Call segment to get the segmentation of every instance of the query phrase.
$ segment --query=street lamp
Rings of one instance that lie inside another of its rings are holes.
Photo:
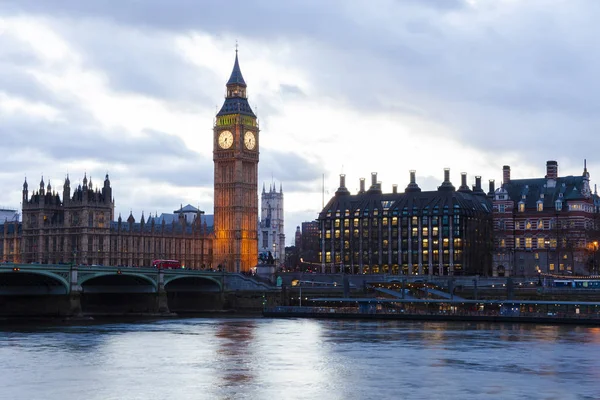
[[[598,248],[598,241],[596,240],[594,241],[593,242],[593,248],[594,250],[593,255],[593,259],[592,274],[596,274],[596,255]]]
[[[547,269],[547,273],[549,273],[549,247],[550,241],[547,239],[545,239],[546,253]]]

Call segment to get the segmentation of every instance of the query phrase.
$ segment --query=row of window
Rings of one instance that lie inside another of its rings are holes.
[[[388,226],[389,223],[392,226],[398,226],[399,220],[402,227],[406,227],[410,224],[412,226],[419,226],[419,217],[413,215],[413,217],[369,218],[347,218],[343,219],[337,218],[333,220],[334,227],[339,229],[342,225],[346,228],[350,227],[352,222],[352,227],[358,227],[362,225],[363,227],[374,226]],[[430,221],[432,225],[439,225],[441,220],[441,225],[448,225],[450,220],[450,216],[446,215],[440,217],[436,216],[421,216],[420,221],[422,226],[428,226]],[[456,215],[452,216],[452,222],[456,225],[460,224],[461,219],[461,215]],[[325,220],[325,228],[331,228],[331,220]]]
[[[366,216],[370,216],[372,211],[372,216],[385,215],[389,215],[389,208],[393,205],[393,201],[382,200],[381,203],[382,209],[376,208],[370,210],[369,208],[363,209],[358,208],[353,211],[348,209],[344,210],[328,210],[326,216],[330,217],[334,216],[338,218],[342,216],[348,217],[352,215],[353,217]],[[449,208],[446,204],[442,209],[441,214],[439,206],[434,206],[430,212],[429,205],[424,208],[420,209],[416,207],[412,207],[412,213],[406,206],[401,210],[395,209],[391,210],[391,215],[397,216],[400,215],[405,216],[414,215],[428,215],[449,214]],[[458,204],[454,204],[453,209],[453,214],[459,214],[461,210],[460,206]]]
[[[515,248],[538,249],[555,249],[557,246],[557,238],[530,238],[532,237],[521,238],[517,237],[515,240]],[[585,240],[578,240],[571,243],[574,248],[583,248],[587,245]],[[507,244],[506,239],[500,239],[498,243],[500,248],[506,248]],[[561,238],[561,245],[564,249],[570,243],[566,238]]]
[[[568,211],[582,211],[586,212],[593,213],[595,210],[593,205],[589,204],[574,203],[568,205]],[[506,207],[506,204],[499,204],[494,208],[500,213],[510,212],[511,207]],[[540,212],[544,211],[543,199],[542,201],[541,199],[536,202],[536,211]],[[563,207],[563,200],[555,200],[555,211],[561,211]],[[520,201],[517,205],[518,211],[522,213],[526,210],[524,201]]]
[[[530,230],[535,229],[539,230],[548,229],[556,229],[557,224],[555,219],[545,220],[540,219],[536,221],[527,220],[525,221],[514,221],[514,229],[519,230]],[[577,224],[575,220],[560,220],[558,226],[563,229],[570,228],[575,228]],[[496,229],[503,230],[510,229],[510,220],[499,219],[496,224]],[[588,220],[584,220],[583,225],[585,229],[592,229],[594,224],[593,221]]]

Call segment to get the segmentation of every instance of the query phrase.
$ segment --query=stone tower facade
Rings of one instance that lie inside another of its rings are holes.
[[[29,195],[28,184],[24,181],[22,196],[23,219],[22,224],[22,261],[45,263],[90,261],[94,263],[108,264],[110,233],[110,224],[114,216],[114,204],[108,175],[106,175],[103,186],[100,190],[93,188],[92,180],[84,176],[83,183],[71,191],[70,180],[67,175],[63,187],[63,201],[57,192],[53,191],[49,181],[46,188],[42,177],[38,190]]]
[[[262,255],[270,251],[277,264],[283,263],[285,259],[285,244],[284,215],[283,211],[284,206],[282,185],[278,193],[274,183],[267,192],[265,187],[263,187],[261,198],[261,217],[259,239],[259,251]]]
[[[213,246],[214,255],[213,263],[229,272],[245,272],[256,266],[258,262],[257,224],[258,220],[258,194],[259,130],[257,118],[248,104],[245,81],[239,68],[237,50],[233,69],[227,85],[225,102],[216,117],[213,132],[214,188],[214,226],[215,240]]]

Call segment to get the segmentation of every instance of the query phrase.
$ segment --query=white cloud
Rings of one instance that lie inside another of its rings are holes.
[[[408,182],[408,171],[415,168],[421,188],[434,189],[442,180],[443,168],[449,167],[456,187],[460,181],[460,172],[467,172],[472,185],[475,174],[500,183],[502,164],[511,165],[513,177],[542,176],[547,159],[557,159],[562,174],[580,174],[585,157],[593,179],[600,164],[593,151],[600,144],[596,73],[600,63],[595,44],[600,4],[576,0],[554,2],[551,8],[543,1],[384,1],[374,8],[370,2],[268,1],[242,2],[239,13],[224,15],[220,6],[173,0],[166,10],[164,1],[146,0],[143,9],[132,2],[124,2],[117,13],[111,2],[51,1],[24,0],[3,2],[0,8],[0,132],[6,144],[14,147],[8,172],[0,175],[0,204],[18,204],[23,175],[51,177],[55,189],[67,172],[82,177],[84,170],[99,178],[109,171],[120,212],[170,212],[183,202],[212,210],[212,131],[215,109],[221,106],[227,78],[232,69],[235,39],[240,43],[240,61],[252,105],[261,122],[261,160],[259,171],[261,181],[284,181],[288,242],[292,241],[296,224],[314,219],[322,204],[322,173],[329,196],[338,187],[338,173],[346,173],[348,189],[356,191],[359,178],[376,171],[386,191],[396,182],[401,190]]]

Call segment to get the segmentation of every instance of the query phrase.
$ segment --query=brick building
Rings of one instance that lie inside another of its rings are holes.
[[[572,274],[583,275],[593,272],[597,249],[598,215],[598,194],[590,189],[590,177],[585,164],[581,175],[559,177],[558,172],[558,162],[549,160],[546,165],[546,175],[542,178],[512,179],[510,166],[503,166],[503,179],[501,187],[494,191],[493,200],[494,235],[493,276],[535,276],[538,272],[565,275]]]

